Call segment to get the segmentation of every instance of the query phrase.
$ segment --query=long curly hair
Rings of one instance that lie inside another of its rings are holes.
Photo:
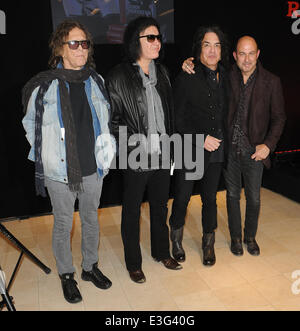
[[[79,22],[75,20],[70,19],[66,19],[58,25],[56,29],[52,34],[49,43],[49,47],[51,50],[51,55],[48,63],[51,68],[56,68],[59,62],[63,62],[62,61],[61,51],[65,41],[69,34],[72,29],[78,28],[84,32],[86,36],[86,39],[90,41],[90,47],[88,53],[87,65],[93,68],[97,67],[96,66],[93,57],[94,50],[93,49],[93,44],[92,37],[90,33],[84,25]]]
[[[192,54],[196,62],[199,62],[202,49],[202,42],[206,33],[212,32],[216,34],[218,37],[220,41],[221,45],[221,59],[220,63],[225,67],[228,68],[229,64],[229,44],[228,39],[225,33],[217,26],[202,26],[197,29],[197,30],[194,35],[193,39]]]

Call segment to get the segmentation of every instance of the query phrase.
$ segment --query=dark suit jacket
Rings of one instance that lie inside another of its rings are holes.
[[[177,77],[174,83],[174,99],[175,121],[175,132],[182,134],[193,134],[193,144],[195,142],[194,138],[195,134],[204,134],[204,139],[208,134],[217,138],[221,128],[225,139],[227,137],[226,130],[226,121],[228,109],[228,96],[229,90],[228,75],[223,67],[220,65],[220,75],[224,89],[224,108],[221,118],[216,112],[213,92],[208,85],[205,73],[201,65],[199,64],[195,66],[195,72],[194,76],[182,71]],[[211,152],[204,150],[205,169],[208,164]],[[195,143],[193,147],[196,148]]]
[[[254,147],[260,144],[264,144],[268,146],[272,153],[275,149],[278,141],[282,133],[286,119],[283,94],[281,83],[279,77],[276,76],[263,68],[260,62],[258,60],[257,67],[258,71],[253,89],[249,111],[248,126],[248,133],[250,144]],[[239,100],[240,88],[240,80],[241,74],[239,69],[235,63],[229,75],[231,86],[231,92],[229,104],[228,121],[228,125],[229,141],[231,141],[232,133],[232,127]],[[270,157],[270,156],[262,162],[268,168],[271,166]]]

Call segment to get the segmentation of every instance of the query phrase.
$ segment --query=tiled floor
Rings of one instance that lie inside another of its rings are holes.
[[[148,281],[143,284],[136,284],[130,280],[124,264],[122,243],[120,233],[120,220],[121,206],[99,210],[101,232],[99,252],[100,256],[100,269],[113,281],[113,285],[108,291],[99,290],[90,283],[81,280],[80,222],[78,214],[74,213],[74,226],[72,240],[74,263],[77,270],[76,278],[83,298],[83,302],[73,305],[64,300],[51,249],[51,231],[53,220],[53,215],[3,223],[6,228],[44,263],[53,270],[48,276],[25,256],[9,294],[14,297],[16,310],[68,310],[149,311],[248,310],[300,310],[300,278],[300,271],[296,278],[292,278],[292,273],[300,269],[300,204],[262,188],[262,206],[257,240],[261,249],[261,256],[253,257],[245,250],[243,257],[236,257],[229,251],[229,239],[224,191],[218,193],[218,206],[219,226],[216,232],[216,266],[206,268],[202,263],[200,210],[201,202],[199,197],[193,197],[189,205],[183,242],[187,257],[181,271],[169,271],[150,257],[149,210],[146,202],[142,207],[141,232],[141,244],[143,256],[143,269]],[[1,235],[0,240],[0,264],[9,279],[20,253]],[[244,213],[244,197],[241,205]]]

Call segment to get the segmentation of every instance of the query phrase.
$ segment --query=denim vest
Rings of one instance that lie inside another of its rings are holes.
[[[62,119],[58,83],[56,78],[51,84],[43,99],[44,107],[44,111],[42,127],[42,159],[44,170],[44,176],[53,180],[65,183],[68,183],[66,160],[66,152],[64,128]],[[98,176],[103,177],[107,174],[111,162],[115,154],[116,146],[114,138],[110,135],[108,123],[109,123],[109,115],[110,105],[103,96],[95,81],[90,77],[85,83],[85,89],[92,116],[95,141],[95,154]],[[37,87],[33,92],[29,101],[26,114],[22,121],[26,133],[26,137],[29,142],[31,147],[28,157],[31,161],[35,161],[34,155],[35,127],[35,101],[39,87]]]

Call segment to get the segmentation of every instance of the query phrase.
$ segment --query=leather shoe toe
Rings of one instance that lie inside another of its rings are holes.
[[[141,283],[140,284],[145,282],[146,280],[146,278],[142,270],[137,270],[135,271],[129,271],[129,273],[131,280],[137,283]]]
[[[239,238],[234,238],[236,239],[231,239],[231,246],[230,248],[232,253],[237,256],[242,256],[243,254],[242,240]]]
[[[90,281],[97,287],[101,289],[107,289],[111,287],[112,283],[102,272],[98,269],[97,264],[94,264],[91,271],[88,271],[82,270],[81,278],[85,281]]]
[[[247,250],[251,255],[256,256],[260,255],[260,249],[255,239],[256,238],[247,238],[249,239],[244,239],[244,242],[247,246]]]
[[[157,260],[157,261],[162,263],[166,268],[173,270],[178,270],[182,269],[182,266],[174,259],[170,257],[169,258],[160,260]]]

